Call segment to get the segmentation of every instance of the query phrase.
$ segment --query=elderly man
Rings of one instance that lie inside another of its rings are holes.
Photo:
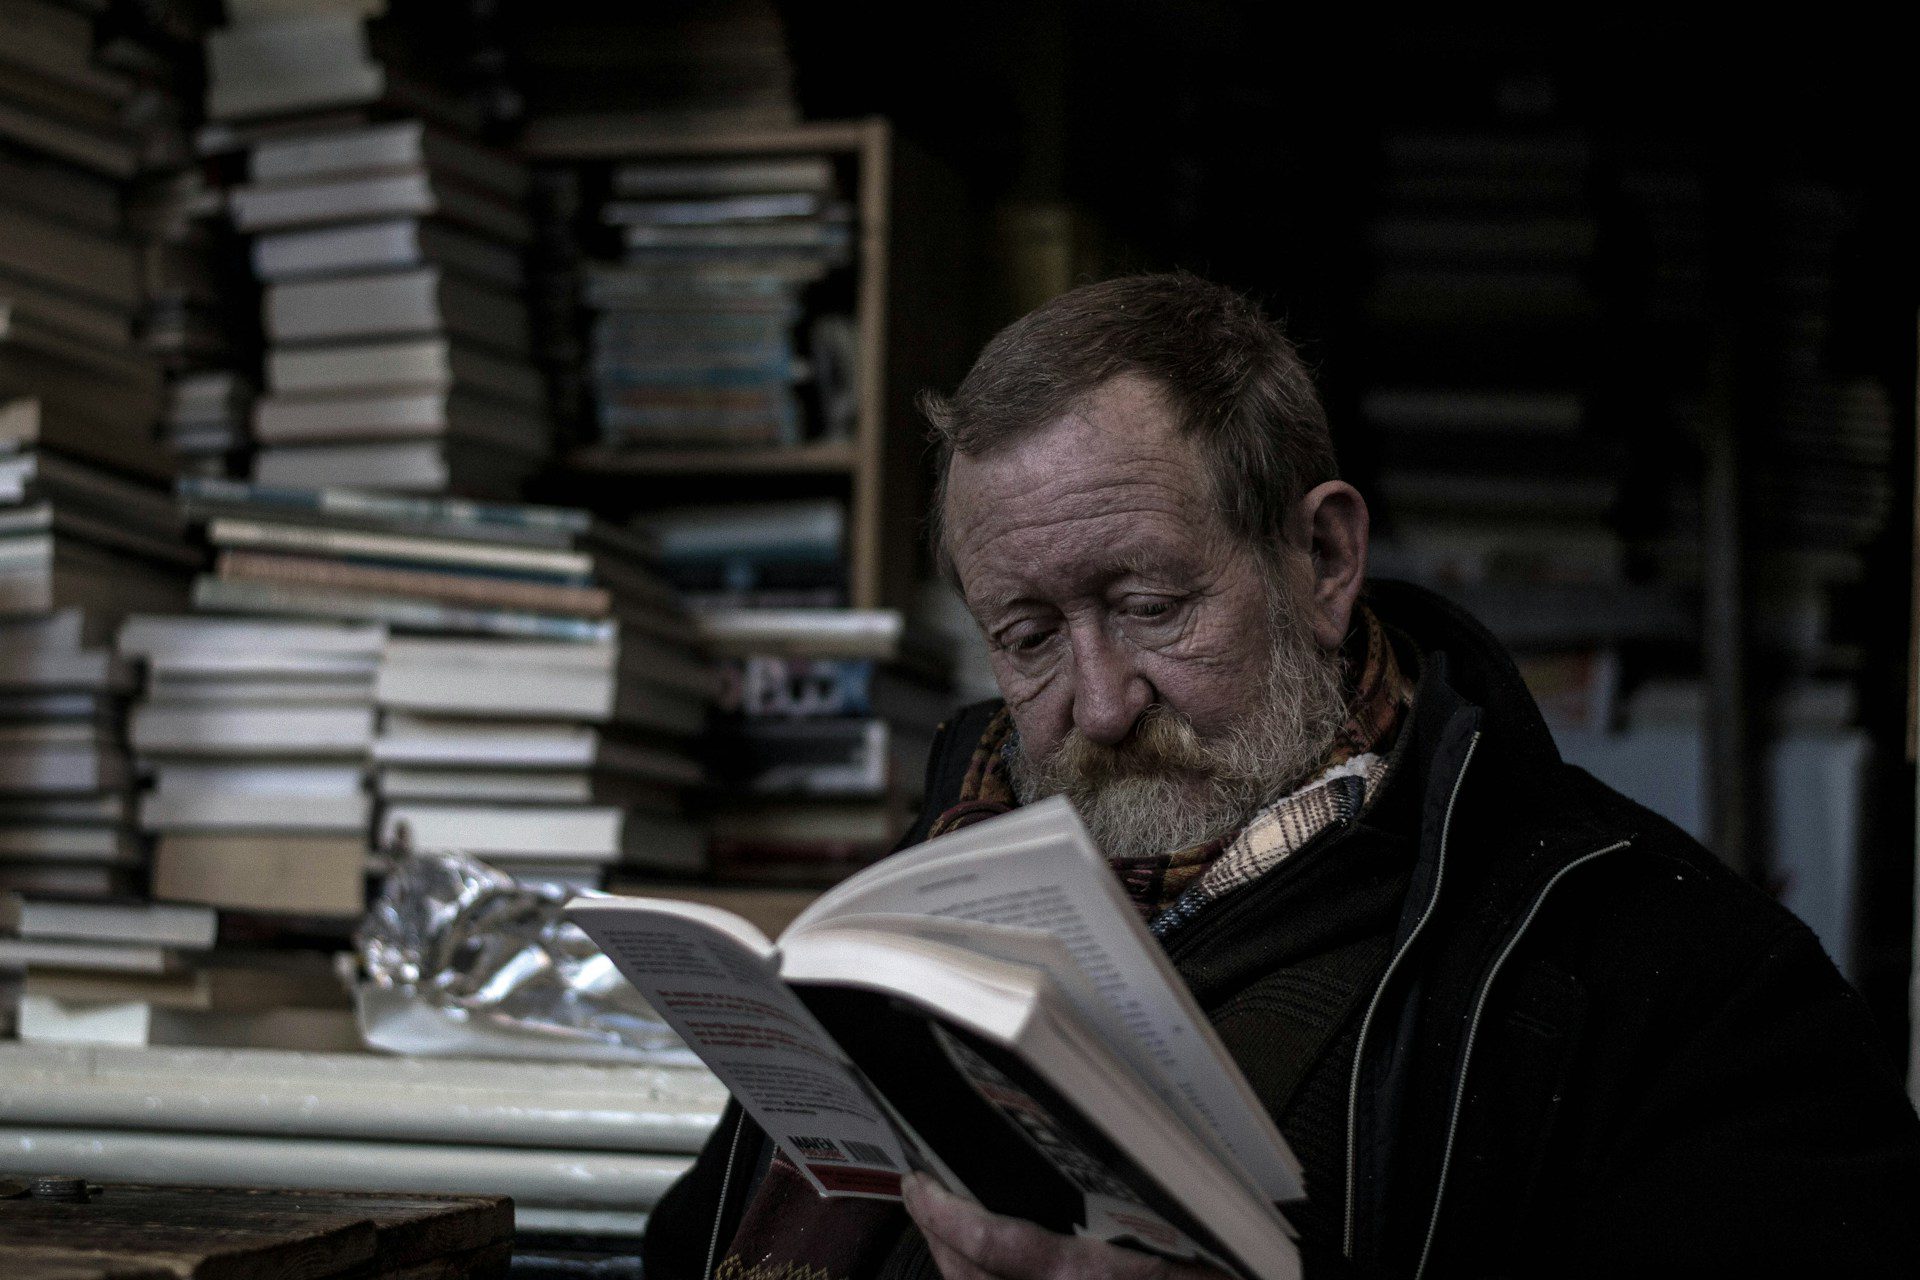
[[[1338,478],[1324,415],[1308,375],[1279,329],[1232,292],[1183,274],[1108,281],[1066,294],[998,334],[953,397],[926,403],[941,449],[936,538],[989,646],[1004,701],[960,712],[937,742],[915,842],[1046,795],[1068,795],[1304,1165],[1308,1202],[1289,1207],[1310,1275],[1920,1274],[1920,1124],[1872,1043],[1862,1008],[1805,928],[1670,825],[1565,764],[1506,653],[1476,622],[1431,594],[1365,580],[1369,514],[1359,493]],[[1194,1269],[986,1213],[915,1178],[904,1204],[817,1199],[734,1109],[695,1169],[659,1208],[648,1243],[649,1277],[1176,1277]]]

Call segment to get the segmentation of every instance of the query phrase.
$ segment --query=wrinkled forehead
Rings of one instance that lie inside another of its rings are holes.
[[[1168,419],[1126,396],[1093,400],[1036,431],[980,456],[956,456],[949,474],[943,519],[954,570],[970,600],[985,577],[1021,579],[1058,586],[1141,569],[1170,574],[1197,569],[1208,556],[1218,556],[1225,531],[1198,453],[1190,441],[1175,432]]]

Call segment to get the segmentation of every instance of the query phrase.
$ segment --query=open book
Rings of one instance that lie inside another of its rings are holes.
[[[898,1197],[901,1173],[915,1168],[991,1210],[1268,1280],[1300,1273],[1290,1231],[1275,1204],[1303,1198],[1298,1163],[1065,800],[1048,800],[956,832],[879,862],[821,897],[774,942],[735,914],[694,903],[629,897],[576,897],[567,912],[717,1075],[822,1195]]]

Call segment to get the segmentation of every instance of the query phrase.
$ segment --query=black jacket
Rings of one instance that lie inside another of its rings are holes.
[[[1403,846],[1413,870],[1384,973],[1354,1010],[1359,1032],[1348,1086],[1346,1175],[1329,1239],[1307,1241],[1308,1273],[1398,1276],[1920,1275],[1920,1123],[1873,1042],[1864,1009],[1806,927],[1669,823],[1560,761],[1549,732],[1505,651],[1473,620],[1429,592],[1382,582],[1370,588],[1375,611],[1423,652],[1418,696],[1383,793],[1357,823],[1324,833],[1321,842]],[[656,1210],[646,1243],[650,1280],[700,1276],[715,1236],[724,1248],[755,1167],[766,1159],[764,1138],[732,1108],[698,1163]],[[1272,974],[1270,937],[1286,923],[1262,912],[1272,876],[1224,898],[1166,942],[1176,965],[1214,1019],[1235,1011],[1230,1046],[1260,1032],[1244,1015]],[[952,800],[991,706],[964,711],[943,731],[930,763],[923,827]],[[1308,1188],[1323,1210],[1329,1190]]]

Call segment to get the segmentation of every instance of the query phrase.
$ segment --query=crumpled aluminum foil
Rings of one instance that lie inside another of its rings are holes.
[[[358,963],[353,985],[362,1033],[371,1047],[400,1053],[675,1064],[698,1061],[591,941],[560,914],[570,895],[558,889],[526,885],[472,857],[459,852],[415,852],[401,856],[355,936]]]

